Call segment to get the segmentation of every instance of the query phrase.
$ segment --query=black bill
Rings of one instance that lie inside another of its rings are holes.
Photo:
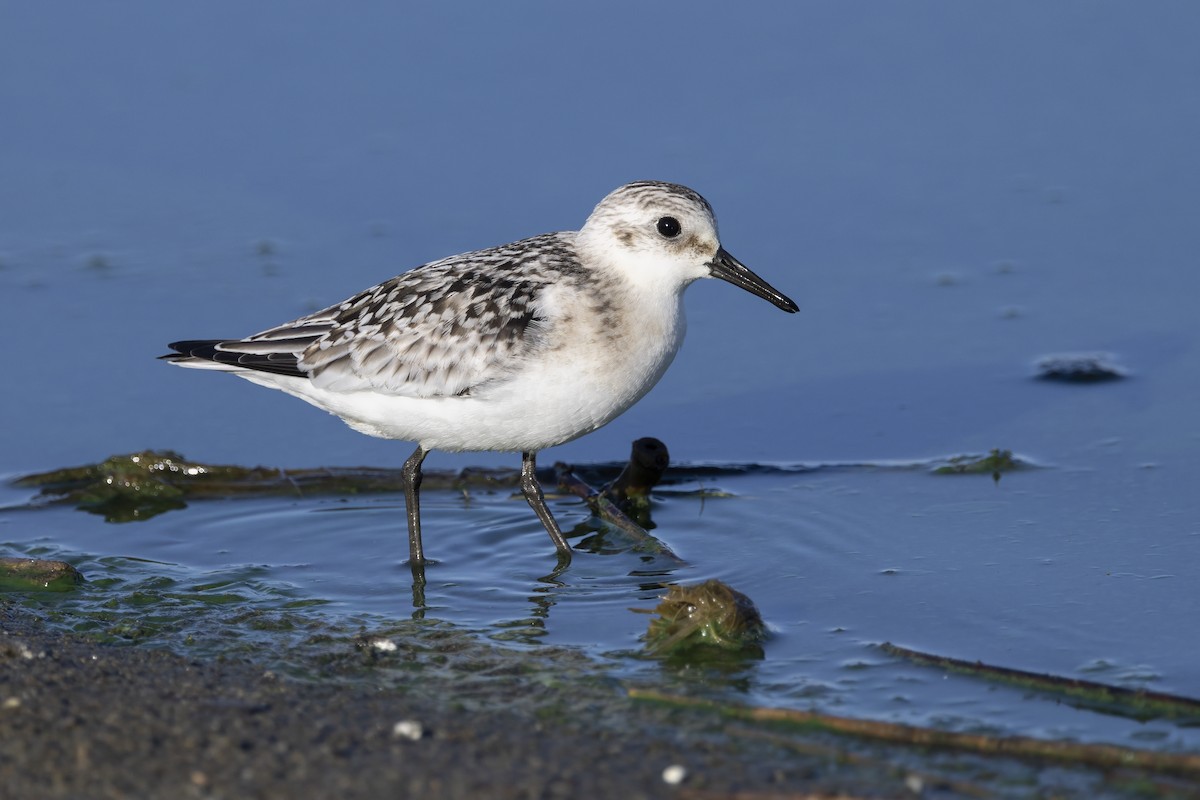
[[[748,291],[770,302],[779,308],[789,313],[798,312],[797,304],[781,293],[745,266],[721,247],[712,262],[708,264],[712,276],[727,281]]]

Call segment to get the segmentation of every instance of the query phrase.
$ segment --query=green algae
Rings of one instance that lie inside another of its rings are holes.
[[[193,500],[273,496],[351,496],[403,492],[403,470],[371,467],[326,467],[291,469],[261,466],[219,465],[192,460],[169,450],[116,454],[98,463],[27,475],[12,481],[16,487],[36,489],[38,493],[28,507],[69,504],[112,522],[142,521],[184,507]],[[560,463],[538,475],[547,486],[552,474],[562,492],[575,494],[587,501],[593,512],[633,539],[635,551],[683,563],[665,544],[646,533],[655,526],[650,518],[650,490],[699,499],[733,497],[717,489],[684,490],[662,489],[659,480],[676,483],[721,477],[853,469],[929,469],[935,474],[991,474],[997,481],[1002,473],[1035,466],[1002,448],[985,455],[960,455],[933,461],[874,464],[776,465],[754,464],[668,467],[666,445],[649,438],[636,441],[629,462],[594,464],[577,469]],[[461,470],[425,470],[423,477],[424,490],[453,490],[468,498],[474,493],[512,493],[519,485],[518,469],[469,467]],[[583,480],[612,481],[599,493]]]
[[[30,558],[15,558],[5,557],[0,559],[0,591],[35,591],[64,592],[71,591],[84,581],[82,574],[73,566],[65,561]]]
[[[986,455],[962,455],[949,458],[932,469],[934,475],[961,475],[990,474],[995,482],[999,482],[1002,473],[1009,472],[1025,468],[1026,464],[1014,456],[1010,449],[993,449]]]
[[[352,495],[403,491],[402,470],[371,468],[326,468],[286,469],[259,466],[217,465],[190,460],[175,452],[163,450],[111,456],[102,462],[24,476],[14,481],[15,486],[38,489],[39,504],[71,504],[84,511],[103,516],[107,522],[126,522],[146,520],[166,512],[186,508],[188,500],[253,496]],[[511,469],[487,470],[475,468],[458,471],[427,471],[422,482],[425,488],[490,491],[515,488],[520,473]]]
[[[705,651],[720,650],[761,656],[761,646],[766,638],[766,627],[758,610],[750,598],[715,578],[694,586],[672,585],[655,609],[645,637],[645,649],[650,655],[661,656],[703,655]]]

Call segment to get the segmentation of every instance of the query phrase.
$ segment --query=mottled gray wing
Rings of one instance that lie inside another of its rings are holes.
[[[548,234],[499,247],[460,255],[422,266],[356,295],[347,301],[224,347],[261,357],[288,351],[296,356],[296,366],[318,386],[335,391],[370,390],[393,395],[425,397],[464,395],[485,384],[507,379],[540,344],[545,312],[540,300],[545,287],[581,272],[569,234]]]

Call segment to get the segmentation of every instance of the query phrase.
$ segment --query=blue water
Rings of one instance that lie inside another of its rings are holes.
[[[337,300],[411,266],[443,255],[579,225],[597,200],[621,182],[646,177],[680,181],[701,190],[716,207],[725,247],[801,304],[795,317],[715,281],[689,289],[689,341],[659,388],[608,428],[545,454],[542,461],[615,461],[641,435],[663,438],[677,462],[876,463],[1009,448],[1047,467],[1002,479],[932,477],[919,470],[831,470],[729,480],[732,501],[667,497],[656,511],[657,532],[690,561],[674,580],[721,577],[757,600],[777,634],[744,686],[754,702],[824,706],[870,716],[1194,749],[1195,731],[1117,721],[893,663],[870,646],[886,640],[950,655],[1200,696],[1200,649],[1194,640],[1200,548],[1197,322],[1200,183],[1197,6],[1183,3],[828,4],[480,5],[403,8],[368,2],[347,13],[304,2],[166,7],[143,3],[0,7],[0,306],[8,335],[0,410],[0,473],[11,476],[154,446],[215,463],[400,465],[409,446],[364,438],[313,408],[232,378],[174,370],[153,359],[175,338],[244,335]],[[0,542],[16,553],[41,546],[86,560],[121,555],[167,562],[185,575],[240,574],[328,602],[322,613],[411,616],[398,497],[350,500],[204,502],[142,524],[114,525],[69,510],[0,513]],[[432,494],[426,504],[430,614],[496,636],[574,645],[622,666],[646,620],[626,610],[655,604],[631,554],[582,555],[554,587],[545,535],[522,502]],[[1067,386],[1030,380],[1037,356],[1082,350],[1112,352],[1132,373],[1127,381]],[[433,455],[429,467],[516,463],[512,455]],[[568,526],[587,517],[565,500],[557,510]]]

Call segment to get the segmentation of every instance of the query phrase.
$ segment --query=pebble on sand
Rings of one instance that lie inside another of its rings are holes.
[[[686,777],[687,773],[686,768],[681,765],[674,764],[667,767],[663,770],[662,777],[663,781],[669,785],[679,785]]]

